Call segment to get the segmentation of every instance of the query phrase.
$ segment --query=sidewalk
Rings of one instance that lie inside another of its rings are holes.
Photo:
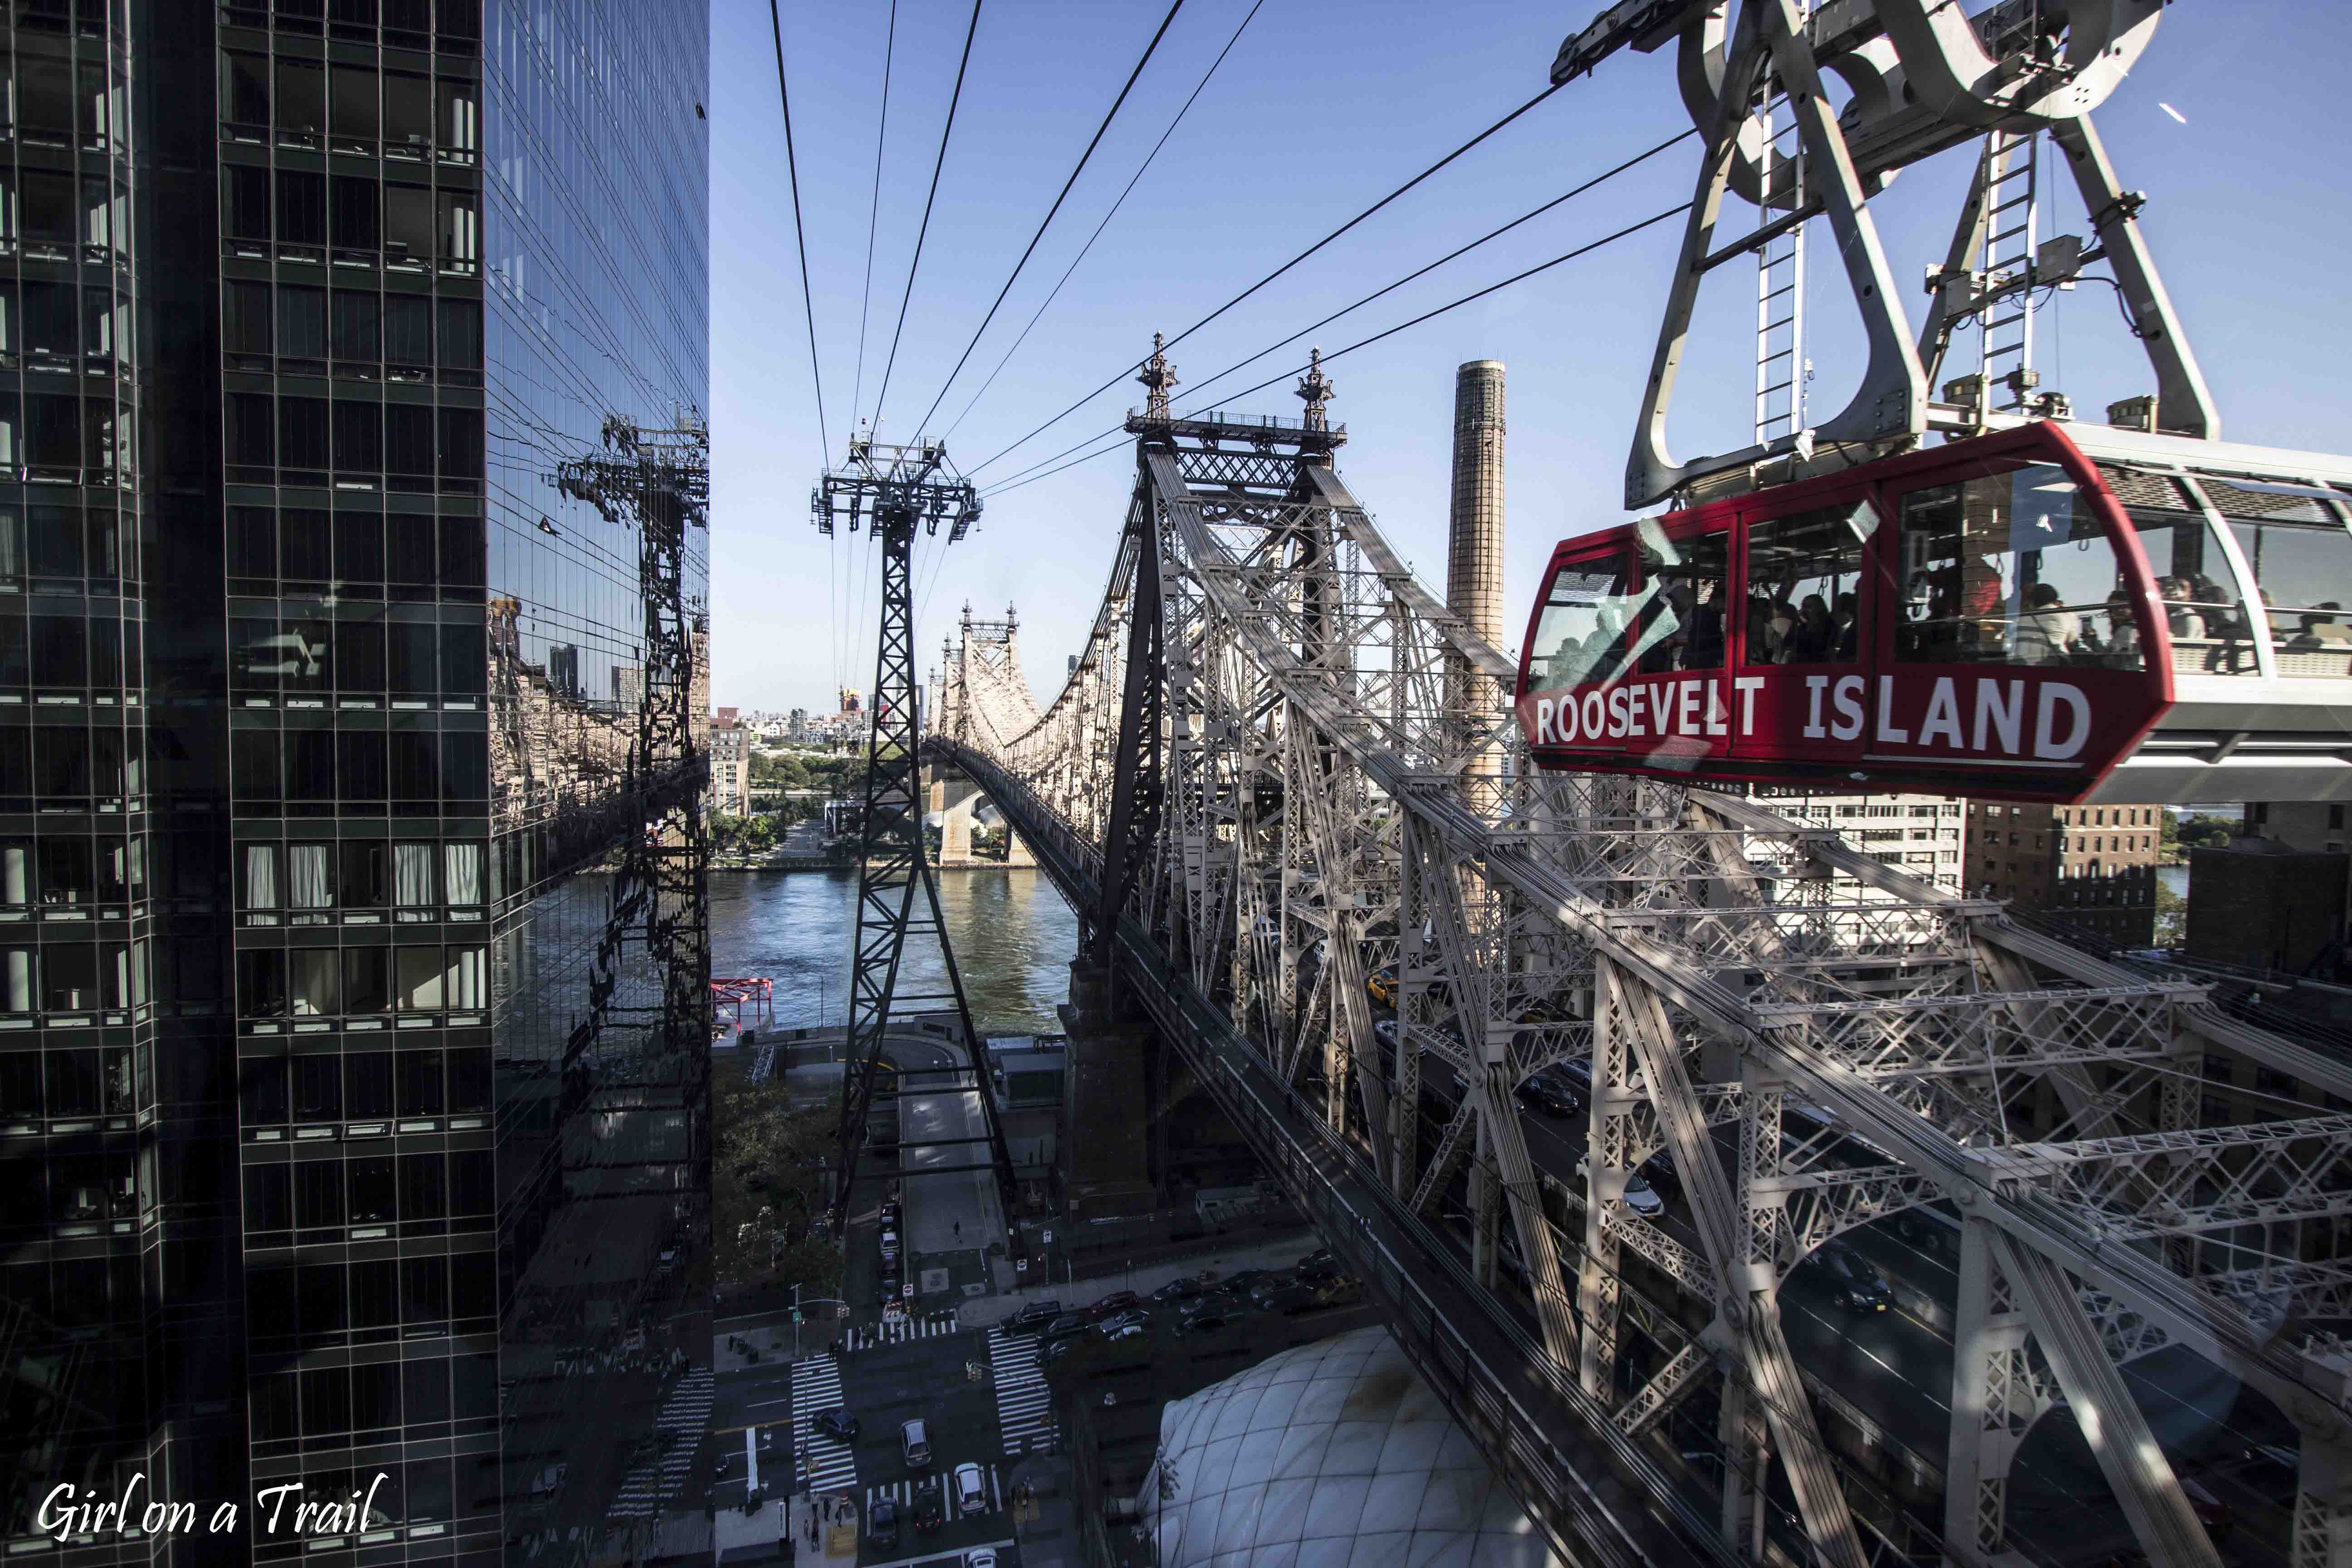
[[[1015,1521],[1013,1530],[1022,1568],[1075,1568],[1085,1560],[1085,1549],[1078,1527],[1074,1468],[1068,1456],[1057,1454],[1049,1456],[1030,1456],[1016,1462],[1008,1477],[1008,1483],[1027,1479],[1034,1492],[1034,1514]]]
[[[790,1321],[790,1306],[772,1315],[784,1319],[780,1322],[719,1330],[714,1335],[712,1358],[714,1372],[722,1374],[752,1367],[788,1373],[793,1360],[818,1353],[838,1335],[844,1325],[835,1319],[833,1303],[824,1304],[822,1320],[813,1320],[800,1327],[800,1357],[794,1354],[795,1327]]]
[[[1246,1247],[1151,1265],[1117,1274],[1079,1279],[1072,1283],[1045,1283],[961,1303],[958,1309],[959,1321],[969,1327],[981,1327],[1003,1320],[1035,1300],[1056,1300],[1071,1310],[1120,1290],[1132,1290],[1148,1297],[1153,1289],[1173,1279],[1212,1270],[1220,1278],[1242,1268],[1286,1269],[1321,1246],[1320,1239],[1309,1231]]]
[[[853,1518],[847,1517],[841,1531],[828,1531],[820,1519],[814,1545],[808,1530],[814,1503],[805,1493],[771,1500],[749,1516],[737,1508],[718,1510],[713,1521],[713,1550],[719,1562],[782,1562],[784,1558],[783,1542],[790,1539],[794,1564],[827,1564],[834,1568],[847,1568],[856,1562],[858,1533]],[[837,1533],[847,1542],[845,1551],[830,1551]]]

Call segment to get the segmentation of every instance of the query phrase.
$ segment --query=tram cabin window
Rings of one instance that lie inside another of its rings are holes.
[[[2172,477],[2107,467],[2102,476],[2125,507],[2149,562],[2172,643],[2174,671],[2186,674],[2252,676],[2258,673],[2253,639],[2226,553],[2214,529],[2196,502]]]
[[[2142,653],[2131,598],[2095,514],[2073,480],[2053,465],[2031,466],[1914,491],[1900,500],[1898,571],[1903,616],[1896,638],[1897,658],[1913,662],[2142,668]]]
[[[1853,663],[1861,654],[1859,605],[1864,548],[1880,521],[1875,507],[1866,500],[1837,503],[1782,518],[1756,521],[1748,529],[1744,662],[1750,664]]]
[[[1640,595],[1633,590],[1630,551],[1598,559],[1567,563],[1554,578],[1534,636],[1530,676],[1534,689],[1553,689],[1608,679],[1619,674],[1627,643],[1626,628],[1639,608]]]
[[[2227,521],[2267,613],[2280,677],[2346,677],[2352,670],[2352,542],[2336,505],[2323,493],[2304,486],[2200,479],[2200,487]]]
[[[1636,523],[1643,565],[1643,605],[1636,618],[1634,663],[1641,674],[1720,668],[1725,662],[1729,531],[1717,531],[1677,541],[1668,539],[1651,523]]]

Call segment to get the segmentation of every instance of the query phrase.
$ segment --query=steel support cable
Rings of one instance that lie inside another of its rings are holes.
[[[916,426],[917,443],[976,347],[1087,165],[1185,2],[1174,0],[1112,103],[992,304],[929,406]]]
[[[1687,211],[1691,204],[1685,202],[1641,220],[1328,353],[1321,354],[1321,363],[1328,365],[1338,359],[1615,242]],[[1024,479],[1025,469],[992,487],[984,495],[992,496],[1076,465],[1067,462],[1059,468]],[[1303,373],[1307,367],[1302,363],[1221,401],[1246,396]],[[1076,460],[1083,463],[1127,443],[1123,439]],[[1100,436],[1078,444],[1084,447]],[[1261,358],[1266,350],[1250,359]]]
[[[1559,195],[1361,298],[1195,384],[1181,398],[1198,407],[1205,401],[1205,388],[1289,344],[1550,211],[1581,195],[1697,135],[1696,128],[1675,135],[1583,182]]]
[[[789,103],[789,93],[782,47],[780,13],[776,0],[770,0],[777,74],[787,146],[788,172],[792,193],[811,362],[820,429],[821,451],[830,454],[829,437],[825,429],[825,418],[809,276]]]
[[[1181,398],[1198,406],[1206,387],[1289,343],[1381,298],[1577,196],[1659,154],[1697,133],[1695,130],[1683,132],[1584,182],[1548,202],[1402,277],[1271,345],[1213,374]],[[1090,437],[1006,478],[1014,480],[1108,436],[1123,432],[1123,423]]]
[[[1549,86],[1482,131],[1175,335],[1160,345],[1164,352],[1216,320],[1405,195],[1546,100],[1566,83]],[[973,476],[1118,384],[1147,363],[1140,357],[1051,418],[967,471]]]
[[[886,143],[888,100],[895,47],[895,28],[897,0],[891,0],[886,39],[885,63],[877,128],[875,171],[869,205],[869,234],[861,298],[861,319],[852,410],[854,430],[862,396],[863,360],[866,343],[873,261],[878,227],[878,194]]]
[[[1068,267],[977,392],[941,437],[951,436],[976,405],[1055,300],[1151,164],[1234,47],[1265,0],[1256,0],[1168,126]]]
[[[974,2],[922,217],[892,339],[872,426],[877,432],[881,425],[883,407],[914,286],[960,100],[983,0]]]

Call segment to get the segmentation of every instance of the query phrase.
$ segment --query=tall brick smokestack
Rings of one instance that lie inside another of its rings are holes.
[[[1448,606],[1489,643],[1500,647],[1504,640],[1504,364],[1498,361],[1482,360],[1461,364],[1456,373],[1446,598]],[[1488,714],[1504,700],[1494,680],[1462,669],[1457,676],[1464,709],[1473,714]],[[1496,772],[1498,766],[1474,764],[1474,772]]]

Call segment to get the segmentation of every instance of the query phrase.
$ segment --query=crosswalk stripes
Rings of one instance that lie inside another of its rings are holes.
[[[846,1335],[845,1348],[849,1352],[960,1332],[962,1328],[956,1314],[950,1310],[853,1328]]]
[[[804,1473],[800,1479],[800,1490],[834,1490],[854,1485],[857,1479],[852,1446],[818,1431],[814,1425],[816,1414],[843,1405],[843,1389],[837,1363],[828,1355],[796,1362],[793,1368],[792,1418],[794,1451],[804,1457]]]
[[[1034,1439],[1042,1438],[1050,1444],[1055,1433],[1051,1390],[1037,1364],[1037,1341],[1035,1335],[1010,1336],[998,1326],[988,1331],[988,1345],[1003,1452],[1009,1458],[1020,1457]]]
[[[682,1497],[702,1434],[708,1429],[715,1391],[715,1375],[708,1367],[690,1372],[669,1394],[655,1424],[661,1447],[659,1460],[632,1468],[608,1513],[614,1519],[650,1518]]]
[[[985,1500],[974,1510],[962,1507],[958,1499],[952,1473],[949,1470],[922,1482],[910,1479],[870,1485],[864,1489],[865,1506],[869,1514],[874,1501],[887,1499],[902,1510],[911,1510],[918,1494],[936,1489],[940,1495],[944,1516],[947,1521],[1003,1510],[1007,1490],[997,1466],[991,1464],[983,1466]]]

